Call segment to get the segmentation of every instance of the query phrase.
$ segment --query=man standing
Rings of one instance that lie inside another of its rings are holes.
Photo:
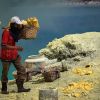
[[[23,87],[24,81],[26,77],[26,74],[24,66],[22,66],[21,62],[21,58],[19,54],[18,55],[18,51],[22,51],[24,49],[20,46],[16,46],[16,41],[17,43],[19,38],[18,36],[20,35],[18,35],[23,27],[23,25],[22,25],[20,20],[19,17],[15,16],[11,18],[10,24],[10,28],[7,28],[3,30],[3,32],[1,42],[1,60],[3,68],[2,73],[1,80],[2,86],[1,93],[4,94],[8,94],[9,92],[7,90],[8,77],[7,76],[9,68],[11,63],[13,63],[13,64],[15,67],[17,71],[17,76],[18,76],[16,80],[17,88],[18,88],[18,92],[29,92],[30,90],[31,89],[26,89]]]

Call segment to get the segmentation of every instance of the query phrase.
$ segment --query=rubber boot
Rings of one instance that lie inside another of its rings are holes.
[[[1,93],[4,94],[9,94],[9,92],[7,90],[7,82],[2,82],[2,86]]]
[[[16,80],[17,87],[18,89],[18,93],[21,92],[29,92],[30,90],[30,88],[26,89],[23,87],[24,81],[25,80]]]

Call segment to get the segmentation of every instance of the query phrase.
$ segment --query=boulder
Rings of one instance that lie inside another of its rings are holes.
[[[47,58],[52,59],[57,59],[59,61],[63,60],[67,60],[68,58],[72,58],[71,59],[75,57],[79,57],[74,59],[76,61],[80,61],[81,58],[87,57],[91,57],[92,54],[98,50],[98,47],[100,47],[98,43],[97,45],[99,38],[100,40],[100,33],[98,32],[86,32],[88,33],[79,34],[75,34],[67,35],[61,38],[57,39],[55,39],[47,44],[46,48],[41,49],[39,52],[39,54],[45,55]]]

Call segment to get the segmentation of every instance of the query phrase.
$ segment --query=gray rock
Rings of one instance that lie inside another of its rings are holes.
[[[88,33],[79,34],[67,35],[59,39],[56,39],[51,42],[49,42],[47,46],[46,47],[46,48],[40,50],[39,53],[45,55],[47,58],[52,59],[57,59],[58,61],[65,60],[63,59],[67,60],[68,58],[72,58],[70,59],[74,58],[75,62],[76,60],[78,61],[82,58],[90,56],[95,52],[96,52],[98,48],[96,47],[100,47],[99,45],[95,44],[95,42],[97,42],[100,37],[99,32],[86,32]],[[80,58],[75,58],[75,57],[79,57]],[[97,37],[96,39],[94,38]]]

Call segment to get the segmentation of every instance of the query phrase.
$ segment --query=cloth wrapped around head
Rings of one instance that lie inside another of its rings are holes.
[[[15,16],[11,18],[10,23],[22,24],[22,23],[18,16]]]
[[[19,38],[19,33],[20,35],[22,28],[23,30],[23,26],[21,20],[20,21],[19,17],[15,16],[11,18],[10,23],[10,31],[12,32],[10,32],[12,36],[13,37],[15,42],[18,42]]]

